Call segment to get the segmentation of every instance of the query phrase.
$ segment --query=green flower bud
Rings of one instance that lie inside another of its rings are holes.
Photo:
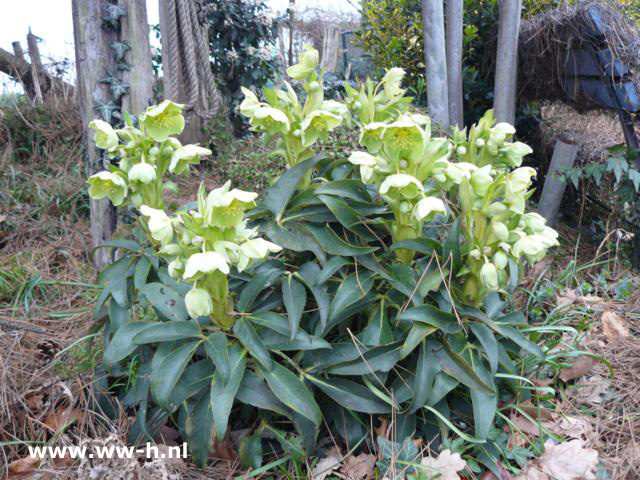
[[[476,146],[480,148],[483,147],[484,147],[485,143],[484,139],[480,138],[477,138],[475,142]]]
[[[485,196],[490,186],[493,181],[493,179],[490,173],[491,169],[490,164],[471,173],[471,177],[470,182],[475,194],[479,196]]]
[[[320,89],[320,85],[319,82],[315,81],[312,81],[309,85],[309,90],[312,92],[314,92]]]
[[[506,267],[508,262],[508,258],[506,254],[503,252],[499,251],[495,253],[493,257],[493,261],[496,266],[498,270],[502,270]]]
[[[128,177],[129,181],[134,182],[140,182],[146,184],[153,182],[156,178],[156,170],[154,166],[150,164],[146,163],[138,163],[131,168],[128,173]]]
[[[412,207],[410,203],[406,201],[402,201],[399,206],[399,210],[403,213],[406,213],[410,211]]]
[[[509,236],[509,231],[507,227],[504,223],[495,221],[491,225],[492,231],[495,237],[500,241],[507,241]]]
[[[507,211],[507,206],[504,204],[500,202],[495,202],[491,204],[484,210],[484,212],[487,216],[492,217],[503,214]]]
[[[383,85],[385,94],[388,98],[391,98],[402,94],[401,84],[403,79],[405,75],[405,71],[402,68],[395,67],[388,70],[382,80]]]
[[[168,272],[171,278],[176,279],[180,277],[181,273],[180,273],[184,267],[184,263],[181,259],[177,258],[172,261],[168,264]]]
[[[466,147],[461,145],[456,148],[456,154],[459,156],[464,156],[467,152],[467,151]]]
[[[488,291],[493,292],[498,291],[499,289],[498,273],[496,267],[493,263],[487,262],[482,267],[480,271],[480,277],[482,284]]]
[[[185,305],[190,316],[194,319],[203,316],[207,316],[211,314],[213,310],[213,304],[210,295],[206,290],[199,288],[193,288],[185,295]]]
[[[391,201],[405,199],[413,199],[423,192],[423,185],[414,177],[407,174],[396,174],[387,176],[382,183],[379,191],[381,195]]]
[[[422,199],[417,203],[414,209],[414,216],[417,220],[421,221],[427,219],[431,219],[438,214],[442,215],[446,215],[446,209],[443,201],[439,198],[430,196]]]

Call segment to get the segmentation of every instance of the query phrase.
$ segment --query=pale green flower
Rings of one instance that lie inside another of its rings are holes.
[[[299,59],[299,63],[289,67],[287,71],[288,76],[296,80],[304,80],[310,73],[314,72],[319,63],[319,52],[310,45],[304,45],[305,51],[300,54]]]
[[[542,240],[541,236],[533,235],[529,235],[523,237],[514,243],[511,254],[518,259],[523,254],[528,256],[534,258],[544,252],[545,248],[545,241]]]
[[[445,170],[445,174],[454,184],[459,185],[465,177],[469,181],[471,176],[474,171],[478,170],[477,166],[470,163],[464,162],[459,162],[455,163],[449,163]]]
[[[128,172],[128,177],[129,181],[134,182],[140,182],[146,184],[153,182],[156,178],[156,170],[154,166],[147,163],[142,162],[134,165]]]
[[[182,249],[179,245],[175,243],[170,243],[172,244],[167,244],[162,246],[159,251],[159,254],[172,256],[176,256],[180,254],[182,250]]]
[[[324,100],[322,103],[321,110],[328,111],[343,118],[349,118],[349,112],[348,107],[344,104],[340,102],[333,100]]]
[[[525,192],[531,183],[531,178],[536,176],[536,170],[530,167],[521,167],[514,170],[507,176],[506,185],[507,190],[511,192]]]
[[[250,118],[257,109],[261,106],[259,101],[256,95],[252,91],[245,87],[241,87],[241,91],[245,96],[244,100],[240,104],[239,108],[242,115]]]
[[[546,219],[536,212],[530,212],[522,215],[521,220],[524,224],[530,231],[530,233],[537,233],[543,230],[546,226]]]
[[[152,208],[146,205],[142,205],[139,210],[144,216],[149,217],[148,223],[148,227],[151,234],[152,238],[158,241],[163,245],[171,243],[173,236],[173,228],[171,220],[163,210]]]
[[[500,152],[504,154],[508,160],[508,165],[514,167],[519,167],[522,163],[523,157],[533,152],[533,150],[527,145],[521,142],[514,142],[512,143],[505,143],[501,148]]]
[[[289,120],[286,114],[280,110],[267,106],[261,106],[254,111],[250,121],[251,125],[262,131],[272,134],[275,133],[281,133],[286,134],[290,129],[290,125]]]
[[[89,123],[89,127],[95,130],[94,142],[98,148],[105,150],[110,150],[116,147],[119,143],[118,136],[116,132],[109,123],[99,119],[94,119]]]
[[[480,279],[484,287],[490,292],[494,292],[499,290],[499,286],[498,273],[496,267],[493,263],[487,262],[481,267],[480,273]]]
[[[364,126],[360,135],[359,142],[362,146],[366,147],[369,153],[375,154],[379,151],[382,145],[382,136],[387,125],[387,124],[380,122],[373,122]]]
[[[249,265],[252,260],[265,258],[271,252],[278,252],[282,250],[282,247],[271,242],[269,242],[261,238],[256,238],[247,241],[241,244],[238,251],[238,255],[239,259],[237,267],[238,271],[241,272]]]
[[[385,178],[380,187],[379,193],[390,200],[413,199],[423,192],[423,185],[414,177],[407,174],[393,174]]]
[[[471,175],[470,182],[475,194],[482,197],[486,195],[489,187],[493,181],[493,179],[490,173],[491,171],[491,165],[487,165],[472,172]]]
[[[421,199],[415,206],[413,212],[414,217],[418,220],[421,221],[425,219],[432,219],[437,214],[446,215],[446,210],[444,202],[439,198],[430,196]]]
[[[179,278],[184,267],[184,263],[181,259],[177,258],[173,260],[168,264],[168,272],[171,278],[175,279]]]
[[[205,204],[206,208],[206,219],[208,224],[222,228],[235,226],[242,221],[244,211],[255,206],[255,200],[259,194],[236,189],[230,190],[231,181],[227,181],[223,186],[213,190],[207,196]]]
[[[490,141],[496,145],[500,145],[504,143],[508,136],[514,135],[516,131],[514,127],[508,123],[502,122],[495,125],[490,131]]]
[[[361,165],[360,168],[360,175],[362,182],[366,184],[372,184],[375,176],[375,172],[373,168],[369,166],[365,165]]]
[[[223,256],[217,252],[204,252],[202,253],[195,253],[188,258],[183,276],[185,280],[191,279],[195,276],[200,273],[206,274],[215,271],[219,271],[224,274],[228,274],[230,270],[228,264]]]
[[[403,90],[401,86],[402,81],[405,75],[405,71],[401,68],[395,67],[388,70],[382,80],[384,88],[385,94],[389,99],[397,96],[402,94]]]
[[[315,110],[304,118],[301,123],[301,138],[302,142],[305,147],[312,145],[320,136],[324,136],[329,131],[340,125],[342,121],[342,117],[328,111],[319,110]]]
[[[212,154],[211,150],[195,145],[186,145],[178,148],[173,152],[169,169],[172,173],[180,174],[187,170],[191,164],[199,164],[202,156],[207,156]]]
[[[149,107],[140,117],[140,123],[154,140],[160,142],[164,141],[171,135],[178,135],[183,131],[185,123],[182,113],[183,105],[172,102],[168,100],[165,100],[157,106]]]
[[[410,121],[402,119],[390,124],[385,128],[382,139],[383,144],[385,151],[393,162],[402,157],[411,160],[415,160],[419,158],[424,149],[424,137],[423,132],[418,125]]]
[[[495,237],[500,241],[507,241],[509,236],[509,231],[507,227],[504,223],[495,221],[491,225],[492,231]]]
[[[500,202],[495,202],[493,203],[492,203],[486,208],[482,211],[489,217],[493,217],[499,215],[500,215],[506,212],[508,208],[507,207],[504,203]]]
[[[213,310],[213,303],[210,295],[206,290],[199,288],[192,288],[185,296],[185,304],[188,312],[191,318],[195,319],[202,316],[207,316],[211,314]]]
[[[373,167],[377,165],[376,159],[374,156],[362,151],[355,151],[349,156],[348,160],[351,164],[362,166],[362,165],[366,166]]]
[[[110,199],[114,206],[118,206],[122,204],[127,195],[128,191],[127,185],[124,179],[118,175],[114,173],[106,171],[102,171],[92,176],[88,179],[90,197],[94,199],[100,199],[107,197]]]

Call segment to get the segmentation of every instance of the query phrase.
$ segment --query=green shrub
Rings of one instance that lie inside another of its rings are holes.
[[[96,122],[98,144],[121,162],[89,180],[93,197],[108,197],[120,205],[134,204],[141,212],[134,238],[108,242],[104,248],[119,248],[123,255],[99,274],[105,288],[96,306],[96,320],[103,323],[105,350],[100,377],[136,415],[130,441],[149,439],[167,420],[176,424],[198,465],[206,463],[212,437],[223,439],[235,408],[247,426],[253,424],[294,458],[314,453],[319,433],[327,426],[351,446],[369,442],[369,415],[394,414],[403,438],[418,434],[435,448],[453,448],[463,454],[470,470],[479,472],[479,463],[497,472],[496,461],[509,462],[502,454],[506,436],[493,425],[504,403],[538,397],[526,377],[544,364],[544,352],[535,342],[541,334],[503,300],[517,282],[523,261],[539,261],[558,236],[537,214],[524,212],[533,170],[519,165],[530,150],[525,144],[507,142],[515,130],[507,124],[494,125],[490,111],[472,130],[454,132],[451,138],[431,137],[429,117],[408,112],[401,68],[391,68],[382,81],[349,90],[346,104],[325,100],[317,67],[318,51],[308,48],[287,72],[307,93],[301,100],[292,88],[263,90],[264,101],[247,89],[241,110],[255,130],[275,142],[274,154],[282,157],[288,167],[255,207],[257,195],[223,186],[207,193],[202,185],[195,202],[175,212],[166,212],[161,192],[172,185],[162,177],[168,172],[184,173],[208,151],[195,146],[181,146],[174,137],[181,128],[179,107],[166,101],[142,115],[137,129],[130,123],[119,132]],[[332,130],[357,127],[361,148],[348,156],[319,154]],[[402,458],[386,458],[378,466],[383,471],[401,460],[412,462],[410,447]],[[382,448],[393,452],[394,446],[382,440]],[[260,435],[244,439],[260,445]],[[247,467],[262,461],[244,461]]]

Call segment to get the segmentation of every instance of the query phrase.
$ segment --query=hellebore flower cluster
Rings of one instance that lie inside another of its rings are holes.
[[[112,160],[118,159],[117,164],[111,164],[108,170],[99,172],[88,179],[90,196],[95,199],[109,198],[115,206],[122,206],[129,203],[138,208],[144,205],[154,208],[164,209],[163,191],[176,189],[172,182],[162,180],[166,173],[185,174],[188,170],[190,165],[199,163],[202,157],[210,155],[212,151],[196,145],[182,146],[178,139],[172,136],[180,134],[184,127],[184,119],[182,115],[182,105],[165,100],[161,104],[148,108],[140,117],[139,128],[134,127],[131,118],[127,118],[124,128],[115,130],[110,124],[98,119],[92,121],[89,125],[95,132],[95,143],[97,147],[106,151]]]
[[[349,115],[347,108],[339,102],[324,99],[322,76],[318,71],[319,56],[318,51],[307,45],[304,52],[300,55],[300,62],[288,68],[287,72],[290,78],[301,82],[307,97],[302,106],[293,88],[285,81],[286,91],[278,89],[264,89],[263,93],[266,101],[260,101],[252,91],[246,88],[242,88],[245,97],[239,108],[241,114],[249,119],[252,130],[263,133],[267,140],[275,136],[277,140],[275,153],[283,157],[289,167],[293,166],[313,156],[315,152],[310,148],[319,140],[326,140],[329,132],[339,126]],[[305,177],[302,183],[307,185],[311,178]]]
[[[255,206],[256,193],[230,188],[230,182],[206,194],[202,183],[198,195],[197,209],[179,212],[172,217],[165,212],[164,191],[175,189],[175,185],[163,177],[168,173],[183,174],[188,172],[190,165],[198,164],[203,156],[211,155],[211,151],[197,145],[183,145],[173,136],[181,133],[184,127],[181,105],[166,100],[157,106],[150,107],[140,117],[139,128],[134,127],[130,117],[123,129],[114,129],[104,121],[94,120],[89,126],[96,130],[95,141],[98,147],[106,150],[111,158],[119,160],[118,164],[89,178],[89,194],[94,199],[109,198],[116,207],[129,203],[140,210],[140,225],[159,255],[167,257],[169,276],[193,286],[184,299],[191,318],[208,317],[219,327],[227,329],[233,325],[233,303],[229,293],[227,276],[234,265],[240,273],[256,260],[265,258],[269,253],[281,251],[281,247],[256,236],[257,230],[247,228],[244,218],[244,211]]]
[[[256,236],[257,230],[247,228],[244,218],[244,211],[255,206],[257,194],[236,189],[231,189],[229,181],[222,186],[206,194],[203,183],[198,193],[197,209],[179,212],[175,218],[169,219],[164,211],[141,207],[141,213],[149,218],[148,225],[152,237],[162,242],[159,253],[170,258],[168,269],[170,276],[193,286],[185,298],[186,307],[191,317],[210,316],[214,323],[226,329],[233,325],[233,318],[229,314],[233,309],[233,303],[229,293],[227,276],[234,265],[240,273],[256,260],[264,258],[271,252],[279,252],[281,247]]]

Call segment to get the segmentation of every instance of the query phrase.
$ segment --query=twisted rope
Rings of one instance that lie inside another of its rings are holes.
[[[210,118],[219,112],[222,104],[220,94],[215,83],[215,79],[211,70],[209,57],[208,28],[207,16],[208,10],[207,2],[203,0],[168,0],[168,45],[169,50],[167,70],[167,75],[174,75],[182,73],[185,91],[187,95],[187,110],[191,110],[196,115],[203,118]],[[177,98],[179,92],[167,91],[166,98]]]

